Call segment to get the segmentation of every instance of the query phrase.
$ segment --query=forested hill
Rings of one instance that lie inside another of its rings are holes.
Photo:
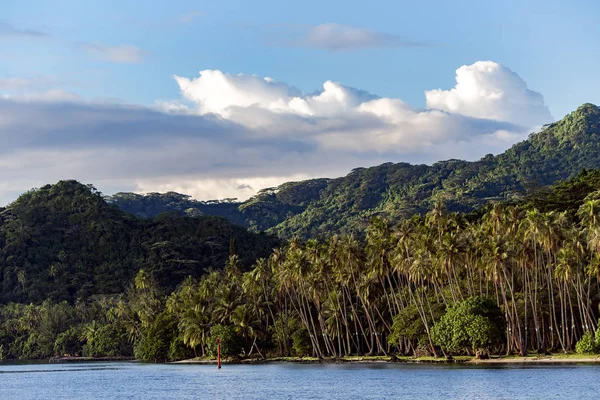
[[[489,155],[476,162],[453,160],[439,162],[432,165],[413,165],[405,163],[389,163],[369,168],[356,168],[347,176],[335,179],[320,179],[284,184],[277,188],[263,190],[252,198],[242,203],[229,202],[217,203],[196,202],[184,196],[174,194],[142,196],[123,193],[112,196],[109,200],[123,209],[136,215],[150,216],[167,209],[221,216],[256,231],[267,231],[283,237],[298,235],[305,237],[326,236],[334,233],[363,232],[373,216],[384,216],[393,222],[418,213],[424,213],[437,201],[443,201],[449,211],[470,211],[492,200],[502,200],[519,197],[533,188],[549,185],[576,175],[584,168],[593,169],[600,167],[600,110],[593,104],[584,104],[572,113],[497,156]]]
[[[207,268],[222,268],[232,252],[239,255],[241,265],[248,267],[259,257],[267,256],[280,243],[276,238],[262,234],[254,234],[221,218],[211,217],[191,218],[164,212],[151,219],[138,219],[108,204],[93,187],[73,181],[62,181],[24,194],[6,208],[0,208],[0,304],[10,301],[27,302],[47,299],[72,301],[78,298],[83,299],[95,294],[122,293],[139,269],[143,269],[168,292],[188,276],[200,277]]]

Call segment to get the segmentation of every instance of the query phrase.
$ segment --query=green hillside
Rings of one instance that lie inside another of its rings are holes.
[[[214,204],[191,201],[176,209],[184,212],[190,204],[206,215],[218,215],[256,231],[264,231],[286,237],[297,235],[304,237],[328,236],[334,233],[360,233],[374,216],[383,216],[394,222],[413,215],[425,213],[435,202],[443,201],[449,211],[471,211],[492,200],[519,198],[531,191],[574,176],[584,169],[600,168],[600,110],[593,104],[584,104],[572,113],[497,156],[488,155],[476,162],[457,160],[442,161],[429,166],[404,163],[389,163],[369,168],[356,168],[347,176],[335,179],[319,179],[287,183],[278,187],[264,190],[243,203],[230,202]],[[146,203],[165,204],[172,194],[144,196],[120,193],[109,200],[123,209],[136,215],[153,215]],[[123,200],[128,197],[141,199],[136,201]]]
[[[93,187],[73,181],[62,181],[24,194],[6,208],[0,208],[0,303],[15,301],[21,302],[38,301],[49,298],[55,301],[85,299],[92,295],[122,293],[139,269],[144,269],[166,290],[171,290],[187,276],[200,277],[207,268],[223,268],[231,252],[240,253],[242,266],[249,267],[256,258],[266,255],[280,243],[272,236],[254,234],[221,218],[211,217],[186,217],[168,213],[159,214],[151,219],[138,219],[108,204]]]

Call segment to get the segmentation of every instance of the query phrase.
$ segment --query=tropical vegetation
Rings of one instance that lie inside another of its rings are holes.
[[[224,268],[216,266],[197,276],[188,276],[172,291],[158,281],[156,271],[140,268],[124,293],[83,298],[59,302],[47,300],[37,304],[8,303],[0,309],[0,344],[4,357],[38,358],[64,353],[95,356],[128,355],[144,360],[163,360],[214,355],[216,338],[222,338],[224,354],[263,357],[270,355],[332,357],[352,355],[429,354],[437,356],[463,354],[521,354],[552,351],[589,353],[597,351],[600,260],[600,171],[584,171],[576,178],[517,202],[493,203],[476,213],[448,212],[439,202],[423,216],[417,216],[394,225],[381,217],[373,220],[362,240],[349,235],[335,235],[323,240],[293,238],[247,268],[242,262],[241,251],[232,244]]]

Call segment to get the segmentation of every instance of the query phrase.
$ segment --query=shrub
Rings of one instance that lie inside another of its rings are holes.
[[[134,348],[134,354],[136,359],[147,361],[165,361],[169,359],[170,346],[177,328],[176,320],[170,315],[164,312],[157,316],[157,317],[144,334],[136,342]]]
[[[295,355],[299,356],[308,356],[312,350],[312,346],[309,333],[307,329],[302,328],[295,331],[292,335],[292,348],[294,351]]]
[[[290,349],[292,348],[291,339],[292,333],[298,329],[301,326],[296,317],[292,316],[284,312],[279,314],[274,324],[269,327],[269,331],[272,335],[272,340],[279,348],[280,355],[285,356],[290,355]]]
[[[598,348],[597,343],[594,339],[594,337],[590,331],[587,331],[582,337],[576,344],[576,352],[579,354],[592,354],[597,352]]]
[[[238,355],[242,349],[240,338],[236,334],[234,327],[218,324],[211,327],[208,338],[207,345],[207,352],[210,356],[217,357],[217,339],[220,338],[221,344],[221,356],[229,356]]]
[[[83,347],[83,356],[90,357],[108,357],[124,356],[132,354],[129,341],[127,340],[125,332],[118,326],[114,324],[106,324],[97,327],[94,332],[88,333],[87,341]]]
[[[177,337],[172,340],[170,344],[169,355],[169,360],[174,361],[181,360],[195,357],[194,351],[189,347],[185,345],[181,337]]]
[[[77,355],[81,354],[82,350],[82,343],[81,339],[82,333],[81,326],[77,325],[71,327],[67,330],[59,334],[56,339],[54,345],[54,349],[55,353],[61,356],[65,354],[73,355]]]
[[[493,300],[481,297],[472,297],[449,308],[432,330],[432,338],[435,343],[450,352],[485,350],[500,345],[502,341],[502,334],[504,327],[504,320],[502,312]]]

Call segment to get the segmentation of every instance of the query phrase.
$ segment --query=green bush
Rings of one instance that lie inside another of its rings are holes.
[[[83,346],[81,339],[82,334],[82,330],[80,325],[76,325],[71,327],[66,331],[59,334],[56,339],[54,345],[54,352],[60,356],[67,354],[72,355],[81,355]]]
[[[425,327],[415,305],[411,304],[405,308],[393,318],[393,322],[390,334],[388,337],[388,343],[393,346],[398,346],[399,342],[404,338],[413,339],[419,339],[419,337],[425,333]]]
[[[169,359],[170,348],[175,332],[177,332],[177,323],[173,316],[165,312],[159,314],[141,338],[136,341],[134,348],[134,355],[136,359],[146,361],[165,361]]]
[[[486,350],[501,344],[504,325],[504,318],[500,309],[493,300],[481,297],[472,297],[449,308],[432,330],[432,338],[434,342],[448,352],[476,351],[482,349]]]
[[[297,318],[288,313],[282,312],[278,316],[273,325],[269,326],[269,331],[271,335],[273,343],[277,345],[281,356],[290,356],[291,342],[291,334],[301,326]]]
[[[594,337],[590,331],[587,331],[582,337],[576,344],[576,352],[579,354],[592,354],[598,352],[598,347],[597,343],[594,339]]]
[[[241,339],[236,334],[234,327],[218,324],[211,327],[208,338],[207,345],[207,352],[210,356],[217,357],[217,339],[220,338],[221,344],[221,356],[230,356],[237,355],[242,351]]]
[[[311,353],[312,346],[309,333],[307,329],[302,328],[295,331],[292,335],[292,348],[296,356],[307,356]]]
[[[172,361],[182,360],[185,359],[194,358],[195,356],[193,349],[185,345],[181,337],[177,337],[172,340],[170,344],[169,355],[169,359]]]
[[[107,357],[126,356],[131,355],[131,347],[124,330],[121,327],[114,324],[108,324],[97,327],[96,331],[88,332],[87,341],[83,347],[83,356],[88,357]]]

